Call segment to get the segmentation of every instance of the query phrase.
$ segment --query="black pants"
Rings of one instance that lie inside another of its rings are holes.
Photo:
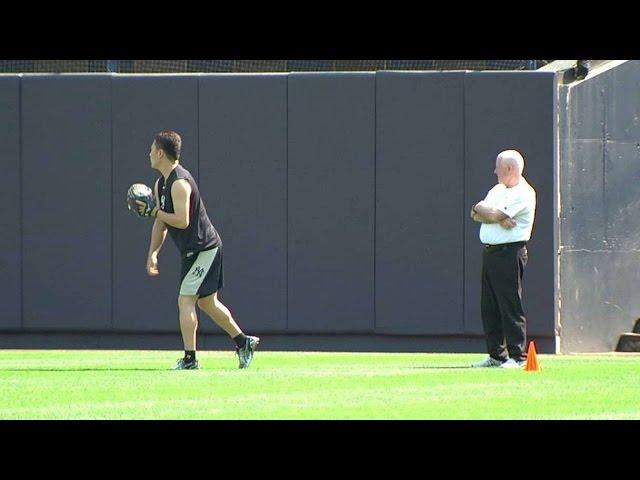
[[[482,271],[481,313],[489,356],[497,360],[503,361],[510,357],[516,360],[526,360],[526,321],[522,306],[522,279],[528,256],[525,242],[514,243],[485,247],[483,252]]]

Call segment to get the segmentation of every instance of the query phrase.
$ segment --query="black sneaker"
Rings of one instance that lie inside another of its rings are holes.
[[[173,370],[195,369],[200,369],[200,366],[197,360],[190,361],[186,361],[185,358],[180,358],[177,362],[175,366],[174,365]]]
[[[238,354],[239,362],[239,369],[247,368],[251,362],[253,357],[253,353],[255,349],[258,345],[260,341],[260,337],[248,336],[247,337],[244,347],[240,348],[236,348],[236,353]]]

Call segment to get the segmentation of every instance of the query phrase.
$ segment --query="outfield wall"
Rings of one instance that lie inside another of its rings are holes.
[[[637,293],[640,282],[640,226],[637,210],[640,205],[640,117],[640,61],[618,61],[594,70],[585,80],[561,86],[559,95],[560,115],[560,205],[560,255],[559,259],[561,348],[563,352],[593,352],[614,350],[620,334],[631,331],[633,324],[640,315],[640,298]]]
[[[554,184],[556,150],[556,76],[550,72],[382,72],[360,73],[222,74],[176,75],[0,75],[0,119],[5,127],[0,133],[0,154],[6,185],[0,192],[6,227],[0,239],[1,299],[0,330],[15,337],[22,333],[82,336],[120,332],[157,338],[174,333],[177,349],[180,344],[177,319],[178,257],[169,237],[160,257],[160,277],[150,279],[144,270],[152,221],[135,217],[125,208],[125,191],[134,181],[152,185],[157,174],[149,168],[148,151],[154,132],[173,128],[183,136],[182,164],[195,176],[213,222],[224,240],[226,287],[221,296],[245,331],[279,338],[283,349],[303,345],[309,336],[351,335],[353,350],[372,348],[387,339],[399,349],[420,350],[414,341],[402,343],[400,338],[424,339],[425,350],[438,343],[438,351],[482,351],[482,330],[479,312],[481,249],[477,225],[468,218],[468,210],[495,184],[494,157],[503,149],[518,148],[527,160],[525,175],[538,191],[538,210],[525,278],[525,303],[530,336],[541,339],[544,351],[555,351]],[[202,316],[199,331],[206,335],[221,332]]]

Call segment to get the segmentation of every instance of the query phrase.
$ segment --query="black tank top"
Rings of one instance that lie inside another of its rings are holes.
[[[221,246],[221,238],[209,219],[197,185],[188,170],[179,165],[170,173],[165,185],[164,175],[159,177],[158,184],[158,194],[160,201],[160,209],[167,213],[175,213],[171,193],[171,189],[174,182],[181,179],[187,180],[191,187],[191,192],[189,202],[189,226],[185,229],[180,229],[167,224],[168,231],[183,257],[190,252],[197,252]]]

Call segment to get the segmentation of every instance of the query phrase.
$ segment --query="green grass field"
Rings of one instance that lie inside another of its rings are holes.
[[[539,356],[543,371],[534,374],[518,370],[468,368],[469,363],[484,356],[476,354],[431,354],[258,352],[248,370],[238,370],[234,352],[198,352],[202,369],[197,371],[171,371],[171,367],[182,352],[150,351],[104,351],[0,350],[0,419],[640,419],[640,355]]]

